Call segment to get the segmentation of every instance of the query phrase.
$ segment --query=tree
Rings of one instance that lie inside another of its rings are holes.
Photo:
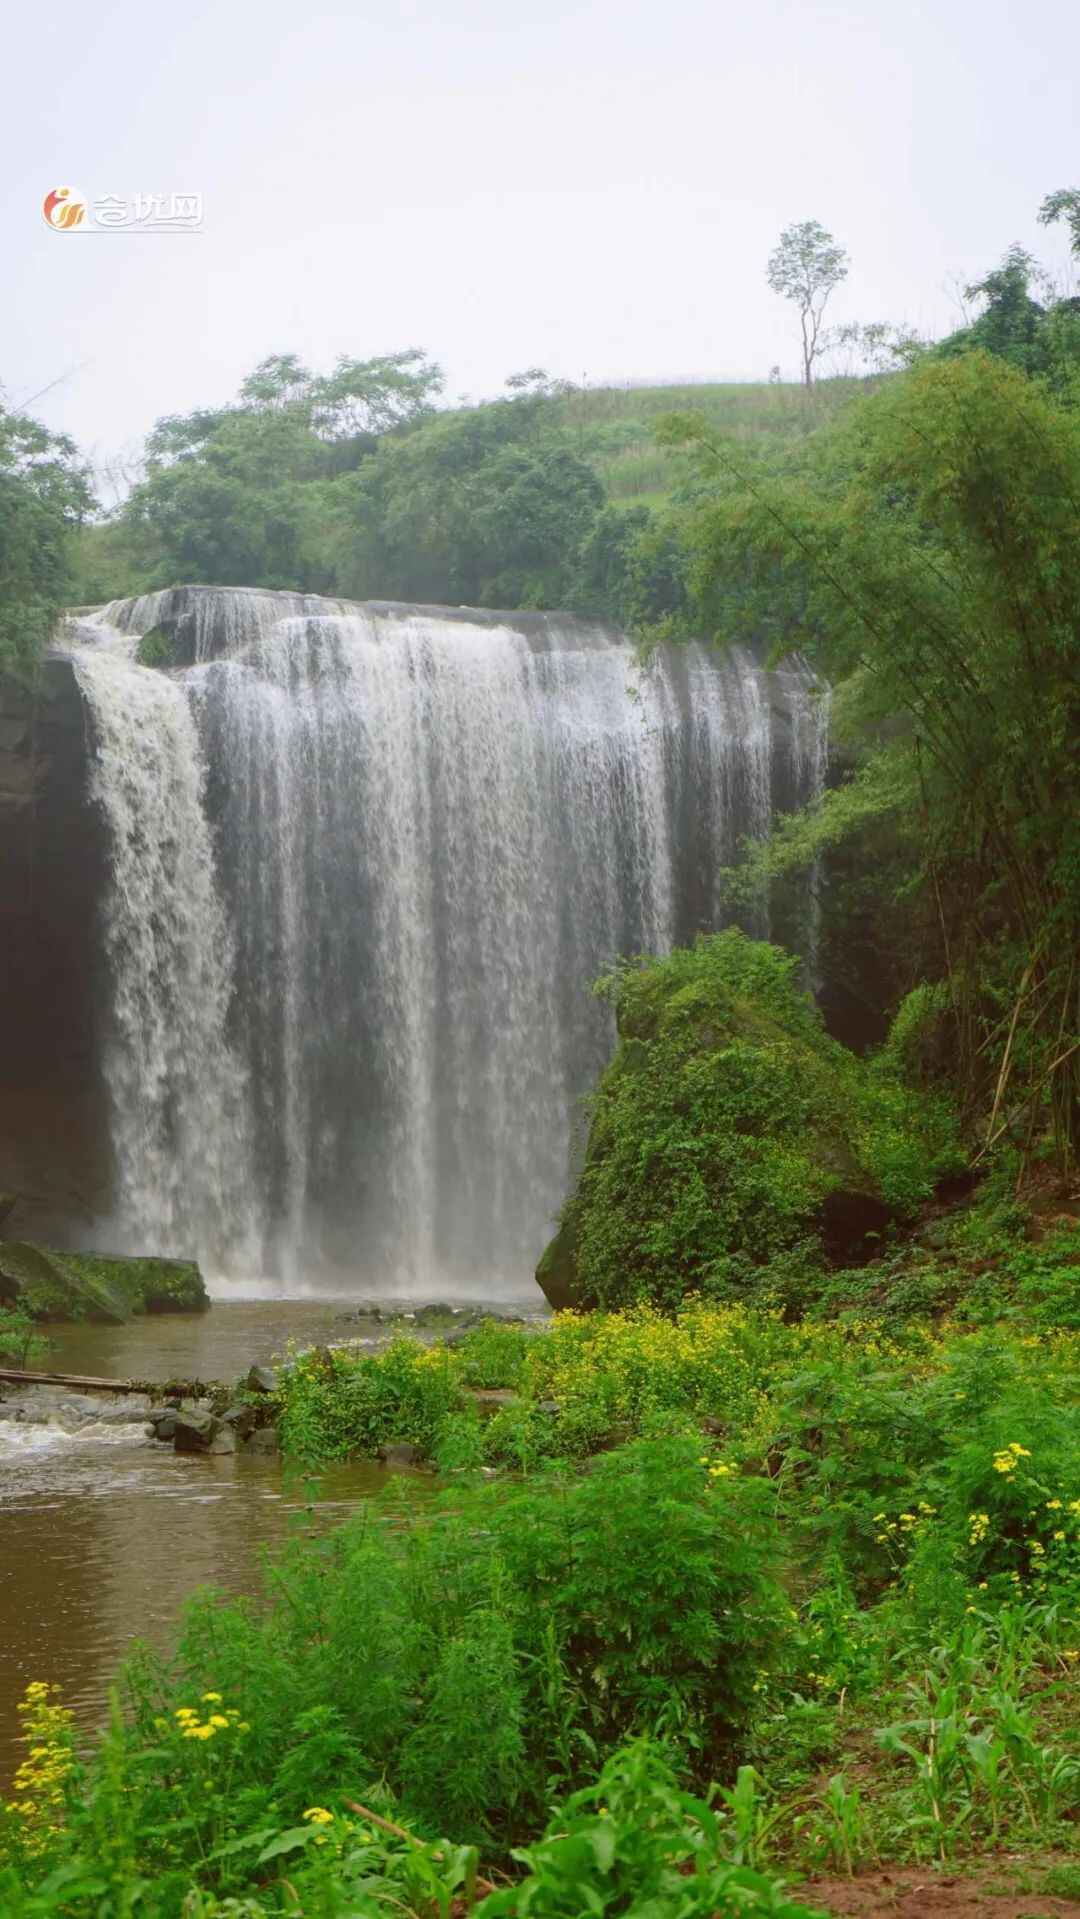
[[[445,384],[443,372],[421,349],[415,348],[361,362],[341,355],[332,374],[315,380],[310,387],[313,426],[321,436],[335,442],[353,438],[381,435],[431,415],[434,400]]]
[[[1071,249],[1075,254],[1080,254],[1080,189],[1059,189],[1046,197],[1040,209],[1039,218],[1041,224],[1050,225],[1063,220],[1069,228]]]
[[[88,474],[71,440],[50,432],[36,420],[5,408],[0,400],[0,666],[29,667],[50,638],[71,584],[72,536],[94,505]]]
[[[327,495],[335,480],[353,473],[373,457],[383,436],[402,432],[430,414],[443,374],[418,348],[366,361],[341,357],[330,374],[318,376],[291,354],[270,355],[244,381],[234,405],[159,420],[148,439],[146,476],[131,490],[116,524],[147,586],[183,579],[329,592],[337,583],[325,529],[341,525]]]
[[[847,277],[848,257],[845,251],[817,221],[808,221],[787,227],[769,260],[767,274],[769,284],[773,291],[794,303],[798,308],[802,338],[803,380],[808,389],[812,386],[815,362],[827,344],[822,325],[825,309],[833,290]]]
[[[1017,244],[1008,249],[1000,266],[964,288],[966,301],[985,301],[984,309],[963,335],[955,336],[963,348],[980,347],[1031,371],[1040,322],[1045,316],[1045,308],[1032,298],[1029,289],[1038,272],[1037,263],[1027,251]]]

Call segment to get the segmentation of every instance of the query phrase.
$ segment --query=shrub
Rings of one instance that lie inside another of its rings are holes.
[[[521,1915],[521,1919],[579,1919],[582,1913],[648,1913],[651,1919],[739,1919],[742,1914],[769,1914],[774,1919],[815,1919],[810,1909],[788,1897],[777,1879],[726,1858],[726,1833],[719,1817],[708,1805],[680,1789],[675,1771],[663,1751],[645,1740],[623,1748],[609,1759],[595,1785],[575,1795],[555,1811],[544,1838],[515,1855],[526,1871],[522,1882],[487,1899],[479,1909],[480,1919],[502,1919],[502,1915]]]
[[[937,1179],[960,1163],[952,1117],[943,1098],[911,1092],[880,1068],[871,1068],[826,1035],[816,1010],[797,982],[797,960],[731,929],[661,959],[624,968],[601,985],[615,1001],[620,1044],[595,1093],[586,1162],[557,1239],[542,1260],[537,1276],[555,1304],[623,1305],[644,1297],[671,1309],[690,1291],[720,1298],[751,1289],[768,1263],[788,1253],[815,1230],[849,1248],[928,1197]]]
[[[281,1383],[281,1440],[284,1451],[302,1460],[330,1460],[356,1455],[374,1456],[384,1442],[407,1441],[432,1454],[440,1426],[449,1414],[463,1410],[464,1399],[451,1350],[442,1345],[424,1346],[402,1335],[377,1354],[359,1354],[348,1349],[319,1348],[298,1356],[283,1373]]]

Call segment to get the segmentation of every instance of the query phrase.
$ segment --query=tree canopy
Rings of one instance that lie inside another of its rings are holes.
[[[71,439],[53,434],[34,419],[4,406],[0,397],[0,667],[28,668],[51,635],[57,618],[71,591],[71,536],[91,509],[92,499],[87,472]]]

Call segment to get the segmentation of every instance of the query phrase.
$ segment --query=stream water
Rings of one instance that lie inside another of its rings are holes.
[[[84,1729],[101,1724],[116,1667],[137,1637],[164,1649],[170,1645],[184,1600],[202,1584],[241,1594],[258,1588],[262,1553],[282,1541],[296,1515],[312,1498],[310,1486],[292,1482],[276,1457],[183,1457],[145,1435],[145,1416],[120,1397],[34,1390],[31,1420],[19,1389],[0,1387],[0,1790],[20,1759],[16,1705],[31,1679],[57,1682]],[[57,1327],[47,1364],[54,1370],[121,1378],[234,1377],[283,1353],[290,1339],[305,1345],[349,1337],[342,1301],[218,1302],[207,1315],[140,1319],[123,1326]],[[316,1492],[319,1513],[328,1523],[383,1488],[389,1475],[378,1465],[359,1463],[327,1469]]]

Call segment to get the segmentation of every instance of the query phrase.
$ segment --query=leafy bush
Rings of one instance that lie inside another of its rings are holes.
[[[25,1369],[31,1360],[38,1361],[47,1353],[50,1341],[42,1334],[33,1316],[16,1306],[6,1307],[0,1304],[0,1358],[4,1358],[20,1369]]]
[[[871,1069],[826,1035],[813,1004],[797,982],[797,963],[778,949],[730,929],[662,959],[622,969],[603,985],[615,1001],[621,1045],[596,1090],[586,1163],[558,1237],[537,1273],[556,1303],[620,1305],[645,1297],[672,1308],[691,1290],[719,1298],[752,1288],[762,1268],[823,1228],[831,1200],[843,1197],[845,1205],[831,1210],[829,1230],[850,1213],[849,1240],[881,1228],[890,1215],[913,1211],[944,1173],[960,1164],[953,1120],[945,1102],[906,1089],[881,1068]]]
[[[280,1433],[283,1450],[303,1460],[331,1460],[356,1455],[373,1456],[384,1442],[409,1441],[431,1454],[441,1422],[465,1405],[452,1352],[442,1345],[423,1346],[403,1335],[377,1354],[360,1354],[345,1348],[318,1348],[301,1355],[283,1372],[280,1389],[282,1405]]]
[[[453,1829],[461,1840],[505,1844],[542,1820],[552,1782],[574,1790],[626,1736],[663,1733],[705,1766],[737,1737],[756,1701],[754,1677],[771,1656],[787,1607],[774,1577],[768,1486],[721,1467],[697,1438],[643,1441],[608,1456],[589,1475],[547,1477],[527,1486],[466,1488],[436,1503],[395,1500],[357,1517],[330,1540],[300,1540],[272,1571],[263,1609],[207,1595],[192,1604],[173,1669],[146,1654],[128,1669],[132,1716],[124,1764],[140,1782],[138,1812],[146,1863],[164,1871],[178,1842],[177,1791],[187,1801],[200,1855],[210,1859],[250,1830],[297,1822],[313,1802],[341,1813],[348,1799],[384,1804],[388,1790],[423,1831]]]
[[[514,1855],[527,1871],[521,1883],[486,1900],[480,1909],[484,1919],[520,1914],[523,1919],[577,1919],[583,1912],[648,1913],[652,1919],[734,1919],[743,1914],[770,1914],[775,1919],[815,1919],[810,1909],[786,1896],[780,1883],[746,1863],[733,1864],[726,1855],[726,1833],[722,1820],[709,1805],[680,1789],[675,1771],[662,1752],[645,1741],[621,1749],[606,1764],[596,1784],[577,1794],[556,1810],[544,1839]]]

